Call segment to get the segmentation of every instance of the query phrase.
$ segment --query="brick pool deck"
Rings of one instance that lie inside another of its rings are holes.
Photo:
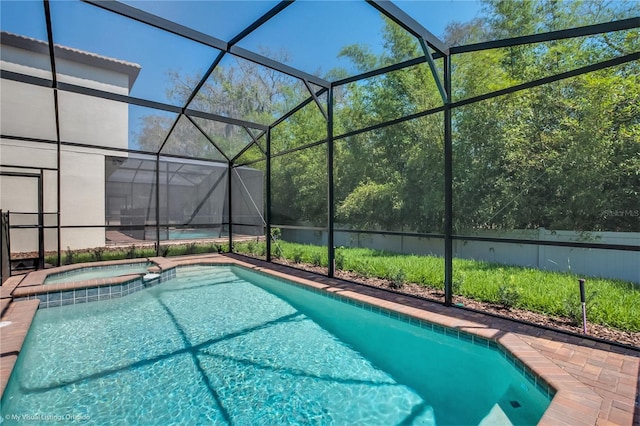
[[[454,307],[445,308],[442,304],[355,283],[330,278],[288,267],[235,255],[220,255],[214,254],[164,258],[151,258],[163,271],[179,265],[204,264],[236,264],[278,277],[296,281],[300,284],[413,317],[497,341],[558,391],[540,423],[547,425],[640,425],[640,349],[634,350],[541,328]],[[38,299],[32,300],[12,301],[18,295],[34,294],[54,290],[51,285],[42,285],[45,276],[55,270],[49,270],[10,278],[0,287],[1,321],[11,321],[10,325],[0,328],[0,390],[3,392],[39,303]],[[79,288],[106,284],[104,280],[76,283],[64,288]]]

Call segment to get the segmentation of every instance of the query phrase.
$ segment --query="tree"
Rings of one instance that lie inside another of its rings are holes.
[[[627,115],[635,109],[631,105],[638,95],[638,61],[458,108],[454,112],[455,223],[459,233],[481,228],[533,228],[570,229],[582,231],[603,230],[639,230],[640,221],[623,212],[637,212],[638,164],[640,145],[637,116]],[[640,50],[639,39],[630,30],[611,34],[563,40],[515,48],[499,49],[460,56],[454,63],[455,99],[465,99],[490,91],[562,72]],[[601,22],[638,13],[638,3],[567,2],[541,1],[517,3],[524,8],[522,12],[513,10],[514,2],[492,1],[486,1],[489,17],[486,24],[473,27],[479,39],[491,36],[511,37],[530,32],[548,31],[591,23],[594,16]],[[458,37],[459,28],[451,27],[456,30],[451,37]],[[501,82],[499,86],[492,86],[494,79]],[[487,72],[487,63],[493,77]]]
[[[457,233],[475,232],[480,229],[515,229],[544,227],[550,229],[640,231],[638,199],[640,171],[640,66],[637,61],[453,108],[454,200],[454,225]],[[334,119],[334,193],[337,225],[352,228],[442,232],[444,220],[443,116],[441,112],[380,127],[382,123],[444,105],[430,69],[425,63],[335,88]],[[640,39],[634,30],[454,55],[452,59],[453,102],[459,101],[617,57],[640,51]],[[314,101],[272,129],[273,168],[272,189],[275,222],[324,226],[327,218],[326,120]],[[639,15],[640,2],[624,2],[532,0],[515,1],[485,0],[486,16],[467,23],[453,23],[447,27],[446,41],[451,44],[465,44],[561,29]],[[280,73],[240,61],[237,67],[219,66],[189,107],[217,114],[269,124],[309,94]],[[348,44],[339,52],[363,72],[424,55],[416,39],[388,19],[383,27],[384,51],[377,54],[362,46]],[[174,129],[176,144],[166,144],[184,155],[203,154],[213,156],[216,150],[188,120]],[[198,121],[199,126],[223,152],[237,151],[248,142],[234,126]],[[170,119],[146,117],[139,145],[153,147],[173,123]],[[175,99],[185,99],[197,80],[175,75]],[[374,129],[345,138],[340,135],[370,126]],[[253,148],[244,158],[260,158],[261,150]],[[330,76],[344,76],[344,71],[331,69]]]

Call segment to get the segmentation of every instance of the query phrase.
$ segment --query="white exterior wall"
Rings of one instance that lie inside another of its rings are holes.
[[[127,156],[128,154],[98,149],[83,149],[62,145],[60,154],[61,186],[60,225],[73,225],[102,226],[105,222],[105,155]],[[128,104],[68,92],[58,91],[60,135],[62,141],[94,145],[107,148],[128,148]],[[4,135],[57,141],[53,89],[2,79],[0,83],[0,128]],[[52,144],[2,138],[0,142],[0,163],[4,170],[32,173],[39,172],[38,168],[57,168],[57,144]],[[125,95],[129,93],[129,78],[127,74],[58,57],[56,64],[58,81]],[[37,211],[37,179],[17,179],[0,175],[0,209],[12,211]],[[1,69],[47,79],[51,78],[49,55],[2,44]],[[68,228],[61,230],[61,247],[75,249],[105,246],[105,228]],[[37,230],[12,230],[11,252],[37,251]],[[44,212],[57,212],[57,171],[44,171]],[[45,250],[57,250],[56,230],[45,230]],[[74,52],[80,61],[90,53]],[[34,167],[34,169],[11,169],[6,166]],[[49,217],[45,217],[45,224],[56,223]]]
[[[65,147],[61,152],[61,189],[61,203],[60,216],[61,226],[72,226],[85,225],[89,226],[104,225],[105,219],[105,188],[104,175],[105,162],[104,155],[98,152],[76,152]],[[61,233],[61,247],[75,249],[105,246],[105,228],[62,228]]]
[[[59,115],[61,140],[105,147],[128,149],[128,105],[123,103],[99,98],[67,92],[59,92]],[[127,154],[114,154],[125,156]]]
[[[0,139],[0,160],[2,165],[24,166],[36,168],[57,168],[57,163],[56,144],[50,144],[26,141],[18,140]],[[1,106],[2,99],[0,99]]]
[[[53,90],[46,88],[8,80],[0,79],[0,127],[3,134],[7,135],[50,140],[56,140],[55,114]],[[2,164],[8,164],[1,151],[2,156],[0,160]]]

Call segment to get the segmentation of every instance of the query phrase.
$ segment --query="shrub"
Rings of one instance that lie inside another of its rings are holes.
[[[393,289],[399,289],[403,287],[406,282],[406,272],[402,268],[398,268],[393,270],[389,273],[388,277],[390,281],[389,286]]]
[[[65,253],[65,257],[64,264],[67,265],[74,263],[74,261],[75,253],[71,250],[69,246],[68,246],[66,251]]]
[[[572,324],[576,326],[582,326],[582,305],[581,301],[579,297],[572,297],[570,298],[566,298],[563,303],[567,317],[570,319]],[[591,292],[585,296],[585,307],[588,313],[589,308],[593,306],[593,301],[596,296],[597,292]]]
[[[250,254],[254,254],[256,247],[256,245],[254,241],[251,240],[246,243],[246,248],[248,253]]]
[[[520,294],[517,288],[506,284],[502,284],[498,290],[498,303],[505,308],[509,309],[517,305],[520,299]]]
[[[90,252],[94,261],[102,261],[103,259],[103,255],[106,249],[105,247],[97,247],[90,250]]]
[[[340,250],[336,250],[335,253],[335,268],[338,270],[343,270],[344,268],[345,262],[345,258],[344,253]]]
[[[318,252],[313,252],[311,258],[312,264],[315,266],[321,266],[322,261],[322,257],[320,253]]]
[[[302,259],[303,253],[301,249],[295,249],[293,253],[293,262],[297,264],[301,263]]]
[[[186,244],[185,253],[186,255],[195,254],[197,251],[197,243],[193,242]]]
[[[171,251],[171,247],[166,245],[161,245],[159,249],[158,254],[163,257],[167,257],[168,256],[170,251]]]
[[[128,259],[132,259],[136,258],[137,253],[136,252],[136,247],[135,245],[131,245],[127,250],[125,254],[125,258]]]

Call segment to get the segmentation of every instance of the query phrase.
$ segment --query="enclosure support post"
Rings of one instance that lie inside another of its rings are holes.
[[[56,266],[61,266],[61,233],[61,164],[61,142],[59,137],[57,137],[56,152],[56,187],[56,216],[57,226],[56,230],[57,246],[57,251]],[[53,91],[56,96],[54,96],[55,102],[57,105],[57,92]],[[60,130],[57,130],[58,135]]]
[[[9,242],[9,235],[8,212],[3,212],[0,208],[0,279],[0,285],[4,283],[11,275],[10,269]]]
[[[228,168],[227,172],[228,176],[228,186],[227,190],[228,194],[227,198],[228,206],[228,246],[229,244],[228,250],[229,254],[233,252],[232,247],[233,243],[232,230],[232,192],[231,194],[232,188],[232,182],[231,184],[232,176],[232,162],[228,160]]]
[[[169,162],[165,162],[165,171],[166,175],[165,184],[165,215],[166,219],[163,223],[167,225],[170,223],[170,206],[169,202],[170,198],[169,192],[170,175]],[[168,225],[165,234],[165,239],[169,240],[169,230]],[[162,228],[160,222],[159,224],[160,230],[158,231],[162,232]]]
[[[328,194],[327,198],[328,204],[327,208],[328,222],[327,236],[328,262],[328,277],[333,277],[335,272],[335,257],[334,234],[334,163],[333,116],[333,98],[334,94],[333,89],[333,84],[329,88],[327,100],[327,165],[328,187]]]
[[[452,277],[453,273],[452,262],[453,254],[452,240],[453,228],[452,224],[453,206],[452,179],[453,181],[452,158],[452,126],[451,103],[451,72],[450,55],[444,55],[444,74],[446,97],[444,107],[444,163],[445,203],[444,239],[445,245],[444,255],[445,265],[445,280],[444,284],[445,290],[445,306],[451,306],[452,302]]]
[[[271,211],[272,207],[271,200],[271,127],[268,127],[266,135],[266,199],[266,208],[265,221],[266,229],[265,227],[266,237],[266,260],[271,263]]]
[[[48,1],[44,1],[44,12],[47,29],[47,36],[53,84],[54,107],[56,131],[56,178],[57,192],[56,196],[57,224],[57,266],[61,266],[61,146],[58,93],[57,86],[57,75],[53,34],[51,19],[50,6]]]
[[[44,261],[45,252],[44,229],[44,199],[43,201],[44,193],[44,172],[41,168],[38,180],[38,247],[38,258],[37,269],[44,269],[45,262]]]
[[[160,155],[158,152],[156,155],[156,174],[155,179],[156,183],[155,194],[156,201],[155,206],[156,212],[155,216],[156,228],[156,256],[160,256],[160,211],[159,213],[160,205],[159,199],[160,193]]]

